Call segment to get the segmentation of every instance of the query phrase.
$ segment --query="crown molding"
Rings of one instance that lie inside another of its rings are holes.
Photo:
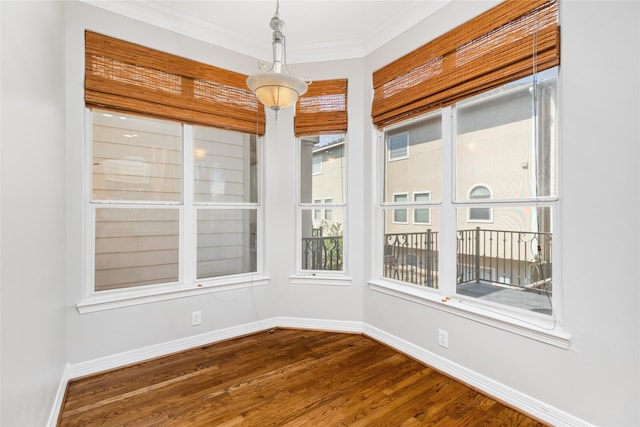
[[[258,41],[239,31],[232,31],[212,23],[167,7],[160,2],[149,0],[127,1],[79,0],[84,3],[152,25],[162,28],[258,59],[270,59],[271,44],[269,39]],[[385,22],[372,25],[370,30],[360,38],[334,42],[325,42],[301,44],[288,44],[287,49],[287,60],[289,64],[317,62],[361,58],[367,55],[442,8],[453,0],[413,2],[398,8],[395,13],[385,18]]]

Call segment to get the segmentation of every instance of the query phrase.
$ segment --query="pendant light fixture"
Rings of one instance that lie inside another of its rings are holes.
[[[278,112],[295,104],[299,97],[307,91],[307,82],[303,79],[290,75],[286,66],[286,42],[285,37],[281,31],[285,23],[279,17],[279,1],[277,1],[276,11],[270,22],[270,27],[273,31],[273,62],[269,68],[263,61],[259,62],[260,73],[248,77],[246,84],[256,95],[260,103],[276,111],[276,118]]]

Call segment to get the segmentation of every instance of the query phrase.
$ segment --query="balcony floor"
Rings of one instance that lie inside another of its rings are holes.
[[[552,311],[550,302],[551,294],[548,295],[543,292],[525,289],[520,289],[482,281],[480,282],[470,282],[457,285],[457,293],[463,295],[505,305],[516,307],[535,312],[550,315]]]

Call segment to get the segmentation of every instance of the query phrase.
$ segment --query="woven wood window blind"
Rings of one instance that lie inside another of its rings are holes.
[[[557,0],[508,0],[426,44],[373,73],[374,98],[372,106],[373,123],[380,127],[405,120],[518,79],[560,64],[560,35]]]
[[[87,106],[110,109],[149,116],[261,135],[265,133],[265,113],[254,94],[246,85],[246,75],[223,69],[106,36],[86,30],[85,35],[85,101]]]
[[[347,79],[336,79],[332,80],[315,81],[309,85],[308,91],[299,99],[296,106],[295,127],[295,136],[330,134],[331,133],[346,133],[347,129],[347,89],[348,83]]]

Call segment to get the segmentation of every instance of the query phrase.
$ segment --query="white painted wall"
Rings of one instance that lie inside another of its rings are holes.
[[[364,79],[363,60],[353,60],[288,66],[292,74],[318,80],[348,78],[348,127],[346,149],[347,165],[346,178],[347,219],[343,227],[346,241],[345,251],[349,251],[347,273],[352,280],[350,286],[335,286],[311,284],[295,284],[290,282],[289,277],[296,272],[296,250],[295,217],[297,184],[296,177],[295,137],[293,131],[293,109],[281,111],[278,124],[269,123],[265,148],[266,180],[266,202],[267,226],[265,238],[267,242],[266,257],[267,272],[277,290],[274,310],[281,316],[352,321],[360,321],[362,317],[362,287],[365,280],[363,266],[366,253],[363,243],[368,212],[363,210],[365,159],[362,154],[367,143],[364,139],[363,128],[367,113],[364,108],[363,83]]]
[[[66,362],[65,305],[65,189],[64,72],[64,15],[64,4],[56,2],[21,2],[1,1],[0,6],[2,18],[1,25],[1,157],[1,292],[1,402],[2,414],[0,424],[4,426],[36,426],[45,424]]]
[[[423,306],[369,290],[364,294],[365,322],[523,393],[596,425],[634,426],[640,424],[639,401],[639,280],[638,267],[639,206],[638,143],[640,139],[639,118],[640,2],[565,1],[560,4],[562,36],[561,82],[560,86],[561,218],[554,241],[561,255],[556,284],[562,294],[561,326],[572,335],[569,350],[560,349]],[[487,8],[489,3],[463,2],[447,6],[435,15],[367,57],[367,72],[371,72]],[[438,328],[449,331],[449,349],[437,345]],[[593,229],[594,220],[607,227]]]

